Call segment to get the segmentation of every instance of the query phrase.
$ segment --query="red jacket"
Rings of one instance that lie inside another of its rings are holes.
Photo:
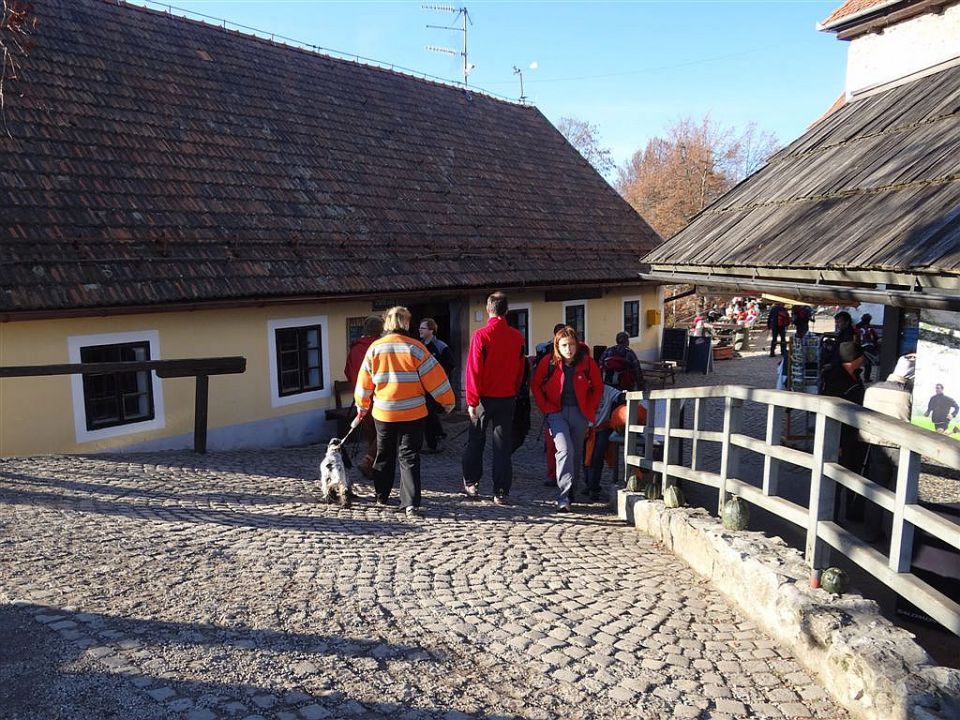
[[[358,375],[366,353],[371,344],[379,337],[371,334],[360,338],[351,344],[344,369],[344,375],[351,385],[355,387],[357,383]]]
[[[575,366],[574,389],[580,411],[591,424],[595,421],[597,411],[603,395],[603,383],[598,366],[589,354],[584,354]],[[564,383],[564,373],[562,367],[556,367],[550,372],[552,357],[548,355],[541,359],[535,371],[530,385],[536,404],[544,414],[559,412],[561,408],[561,399]]]
[[[516,397],[522,383],[525,358],[523,354],[523,337],[516,329],[509,326],[504,317],[491,317],[486,326],[476,331],[471,339],[465,371],[466,404],[475,408],[479,404],[481,396],[496,398]]]

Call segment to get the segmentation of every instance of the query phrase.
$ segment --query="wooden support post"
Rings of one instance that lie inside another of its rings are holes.
[[[700,469],[699,445],[700,439],[699,433],[701,429],[702,408],[703,398],[696,398],[694,401],[694,409],[692,429],[691,469],[695,471]]]
[[[904,520],[904,510],[906,505],[916,505],[918,498],[918,483],[920,472],[921,456],[905,447],[900,447],[895,493],[896,499],[891,536],[891,546],[889,558],[889,569],[899,573],[910,572],[914,534],[914,525]]]
[[[206,453],[207,435],[208,409],[208,394],[209,376],[200,374],[196,376],[195,409],[194,448],[195,452],[202,454]]]
[[[785,408],[777,405],[768,405],[766,436],[766,443],[770,446],[781,446]],[[781,461],[772,457],[768,454],[764,454],[763,491],[766,496],[777,495]]]
[[[656,423],[656,411],[655,413],[656,403],[652,400],[648,400],[647,407],[647,415],[644,433],[644,457],[645,463],[649,468],[654,460],[654,447],[655,437],[654,430]],[[631,416],[635,418],[635,414]]]
[[[743,400],[725,397],[724,423],[722,434],[722,448],[719,486],[718,513],[722,513],[723,507],[727,497],[727,479],[739,475],[740,448],[730,442],[732,434],[738,433],[742,430]]]
[[[819,413],[816,418],[813,459],[811,474],[809,509],[805,554],[805,559],[812,569],[821,569],[829,564],[829,545],[818,537],[818,526],[821,521],[832,521],[834,510],[835,482],[824,474],[824,464],[836,462],[838,457],[840,426],[840,422]]]
[[[661,487],[663,491],[673,482],[668,473],[667,468],[671,460],[672,452],[673,440],[671,436],[671,430],[674,426],[674,414],[675,402],[672,398],[668,398],[665,402],[664,423],[663,461],[664,469],[661,479]]]

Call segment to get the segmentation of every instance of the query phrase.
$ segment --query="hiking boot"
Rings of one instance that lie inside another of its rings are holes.
[[[375,504],[378,507],[393,507],[394,503],[387,498],[378,496],[376,499]]]
[[[422,511],[420,507],[413,506],[409,506],[405,508],[405,513],[407,517],[417,517],[422,516]]]
[[[497,505],[504,506],[510,505],[506,495],[502,494],[498,494],[493,497],[493,503]]]
[[[465,494],[469,497],[474,498],[478,497],[478,484],[474,484],[464,483],[464,490]]]
[[[558,512],[562,513],[566,513],[570,512],[570,506],[569,502],[561,501],[558,505]]]

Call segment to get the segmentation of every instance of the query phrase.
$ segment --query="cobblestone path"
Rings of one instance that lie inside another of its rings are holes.
[[[2,718],[148,718],[313,720],[323,718],[529,718],[846,718],[799,665],[678,560],[595,504],[561,517],[541,482],[543,462],[532,440],[518,454],[513,506],[468,500],[458,492],[458,456],[454,439],[445,454],[424,457],[426,516],[409,519],[362,499],[346,510],[320,504],[315,490],[317,449],[252,452],[12,459],[0,461],[0,621],[0,632],[14,635],[17,622],[29,630],[23,653],[46,638],[60,643],[41,672],[18,678],[8,662],[0,706]],[[57,685],[60,694],[44,693],[44,683]],[[91,691],[103,700],[90,706]]]

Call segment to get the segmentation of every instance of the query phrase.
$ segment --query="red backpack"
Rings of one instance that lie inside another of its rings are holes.
[[[778,308],[777,327],[788,327],[791,321],[790,316],[786,309],[782,307]]]

